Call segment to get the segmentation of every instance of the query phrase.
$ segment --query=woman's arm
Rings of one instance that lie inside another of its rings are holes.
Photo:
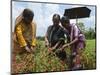
[[[78,29],[76,25],[72,26],[72,29],[71,29],[71,42],[68,44],[71,45],[78,41]],[[75,38],[74,37],[75,37]],[[73,39],[74,38],[74,39]]]
[[[19,26],[16,26],[15,31],[17,39],[18,37],[18,41],[20,45],[20,46],[28,52],[30,52],[30,51],[29,47],[28,47],[26,42],[22,34],[21,25],[17,25]]]
[[[63,48],[64,48],[73,44],[78,41],[78,30],[77,26],[72,26],[71,30],[70,43],[63,45],[62,49]],[[72,38],[75,37],[74,39]],[[72,41],[72,39],[73,39],[73,40]]]
[[[78,40],[77,36],[74,40],[67,44],[69,44],[69,46],[73,44],[78,41]]]
[[[52,50],[56,49],[56,48],[60,43],[60,41],[58,42],[51,48]]]
[[[32,44],[31,44],[33,47],[36,46],[36,23],[34,21],[32,24]]]
[[[18,43],[19,43],[21,47],[25,47],[27,44],[23,36],[22,32],[21,25],[16,25],[15,30],[16,36],[18,39]]]
[[[49,34],[51,27],[52,26],[49,26],[46,32],[45,37],[45,46],[49,48],[50,44],[49,40],[50,36],[48,39],[48,35],[50,35],[50,32]]]
[[[47,38],[47,34],[46,32],[45,39],[45,43],[46,47],[49,47],[49,42]]]

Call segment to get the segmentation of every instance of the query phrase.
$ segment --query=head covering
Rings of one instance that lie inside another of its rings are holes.
[[[15,26],[16,25],[22,21],[23,17],[22,18],[22,13],[16,18],[15,22]]]
[[[58,14],[54,14],[53,17],[53,19],[59,19],[60,21],[60,15]]]
[[[23,14],[22,14],[24,18],[33,18],[34,17],[34,13],[29,9],[24,9]]]
[[[29,9],[25,8],[27,9],[24,9],[22,13],[17,17],[15,21],[15,25],[16,25],[22,21],[23,17],[34,17],[34,13]]]
[[[61,18],[61,22],[65,22],[69,21],[69,20],[68,16],[64,16]]]

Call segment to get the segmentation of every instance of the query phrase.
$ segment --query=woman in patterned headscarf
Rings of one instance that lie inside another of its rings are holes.
[[[34,49],[36,45],[36,24],[33,20],[34,16],[34,13],[29,9],[24,9],[22,13],[21,12],[21,16],[20,14],[16,19],[15,23],[14,38],[14,48],[15,46],[14,50],[15,49],[18,51],[24,51],[24,50],[28,52],[31,52],[33,49],[34,51]]]

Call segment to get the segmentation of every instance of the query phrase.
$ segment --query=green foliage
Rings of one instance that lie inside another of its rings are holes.
[[[44,37],[42,36],[38,36],[37,39],[40,40],[44,40]]]
[[[86,39],[95,39],[96,37],[96,33],[94,29],[92,28],[90,28],[86,31],[85,32]]]
[[[69,70],[68,65],[66,64],[62,64],[62,63],[59,58],[54,55],[55,54],[48,55],[48,51],[46,47],[45,46],[44,41],[42,41],[38,40],[36,50],[35,48],[35,52],[30,54],[31,53],[27,53],[17,54],[15,58],[16,58],[15,62],[13,62],[14,68],[13,66],[14,71],[12,72],[16,73],[20,73],[35,72],[45,72],[58,71],[62,71],[67,70],[65,71]],[[95,69],[96,67],[96,55],[95,44],[95,40],[87,40],[86,44],[87,43],[86,49],[85,49],[83,54],[84,58],[83,62],[82,60],[84,67],[83,69]],[[71,52],[69,48],[68,50],[67,48],[65,49],[68,55],[70,55]]]
[[[85,27],[84,23],[80,22],[77,24],[80,29],[84,34],[85,32]]]
[[[89,27],[91,28],[86,28],[84,24],[85,23],[80,22],[77,24],[80,29],[85,35],[86,39],[96,39],[96,33],[95,28]]]
[[[85,64],[85,69],[95,69],[96,67],[96,44],[95,40],[87,40],[87,46],[84,52],[85,58],[85,63],[84,66]]]

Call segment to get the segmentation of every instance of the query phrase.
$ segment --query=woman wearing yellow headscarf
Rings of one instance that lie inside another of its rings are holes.
[[[32,52],[30,51],[34,50],[34,48],[36,45],[36,24],[33,20],[34,16],[34,13],[29,9],[24,9],[22,13],[21,12],[21,16],[20,14],[16,19],[15,23],[14,38],[15,43],[16,43],[14,47],[16,46],[22,50],[26,50],[28,52]]]

